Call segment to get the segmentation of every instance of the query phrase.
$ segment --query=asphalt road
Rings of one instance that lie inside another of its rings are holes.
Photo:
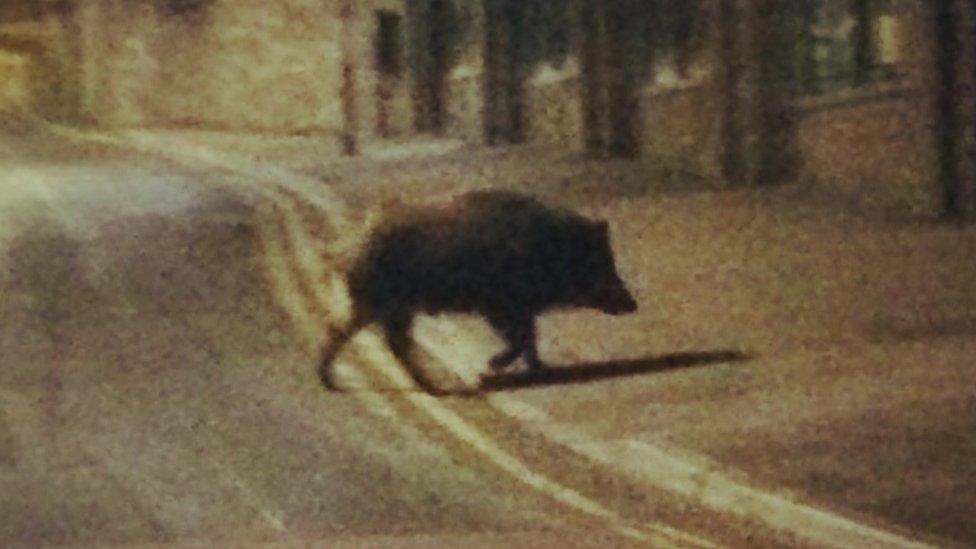
[[[347,306],[331,260],[356,243],[355,213],[319,182],[270,169],[193,156],[180,159],[111,152],[92,160],[13,162],[0,187],[0,251],[4,256],[0,318],[0,539],[7,545],[191,544],[374,546],[628,546],[683,547],[740,546],[917,546],[913,539],[753,488],[726,476],[717,464],[665,447],[593,438],[573,426],[591,420],[589,408],[570,420],[545,417],[546,403],[562,402],[568,389],[559,383],[541,384],[527,399],[504,390],[469,395],[496,343],[476,321],[423,319],[416,332],[425,364],[459,395],[436,399],[415,391],[374,334],[360,336],[339,362],[339,378],[351,391],[340,394],[322,392],[313,372],[326,323],[341,321]]]
[[[0,536],[5,545],[222,542],[249,543],[314,541],[357,545],[614,545],[655,541],[663,545],[708,545],[703,537],[686,534],[664,522],[658,505],[647,505],[647,493],[520,430],[512,421],[501,421],[478,399],[430,399],[369,373],[358,383],[388,388],[326,395],[314,380],[315,356],[332,303],[313,284],[327,266],[315,260],[312,232],[321,226],[298,214],[286,197],[228,188],[226,177],[179,173],[160,163],[119,160],[90,164],[18,166],[3,187],[3,368],[0,372]],[[385,352],[366,338],[365,352]],[[342,365],[349,380],[359,371]]]

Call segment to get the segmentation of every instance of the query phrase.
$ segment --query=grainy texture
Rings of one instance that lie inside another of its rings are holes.
[[[976,345],[976,229],[965,220],[974,211],[976,156],[971,155],[976,85],[976,6],[964,0],[820,2],[637,0],[280,0],[0,0],[0,546],[70,545],[500,547],[911,547],[976,543],[976,390],[972,374]],[[347,344],[325,376],[344,392],[325,391],[316,372],[324,345]],[[392,337],[377,339],[369,319]]]
[[[535,331],[536,316],[553,309],[588,308],[615,315],[632,312],[638,307],[618,276],[609,240],[609,227],[605,221],[592,221],[568,210],[551,207],[529,196],[505,191],[490,190],[467,193],[443,204],[398,214],[374,228],[346,276],[353,308],[351,326],[339,331],[323,355],[320,375],[325,386],[333,389],[332,364],[345,342],[367,324],[379,323],[394,354],[426,389],[435,389],[418,370],[411,355],[410,329],[416,314],[459,313],[478,314],[488,321],[508,346],[489,361],[492,369],[502,370],[524,355],[531,370],[544,368],[538,356]]]

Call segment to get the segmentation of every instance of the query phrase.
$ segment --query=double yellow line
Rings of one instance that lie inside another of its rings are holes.
[[[289,180],[310,188],[322,189],[321,182],[292,172],[240,159],[227,159],[204,148],[195,147],[176,138],[159,137],[138,132],[115,136],[82,132],[68,128],[53,127],[57,134],[73,140],[95,142],[159,156],[187,167],[225,174],[233,179],[232,187],[239,191],[250,191],[257,199],[257,210],[262,214],[259,229],[265,271],[275,298],[287,315],[311,357],[317,355],[328,322],[334,322],[334,311],[348,306],[348,299],[337,276],[325,262],[305,226],[341,232],[350,229],[343,203],[335,195],[317,200],[280,186],[280,181]],[[629,540],[655,547],[714,547],[710,542],[663,524],[635,524],[597,502],[529,467],[436,398],[416,392],[403,392],[405,400],[452,438],[485,458],[488,462],[528,487],[570,509],[596,520],[612,532]],[[404,420],[388,394],[357,390],[356,395],[367,411],[385,420],[391,420],[408,439],[436,445],[427,435]],[[365,345],[369,360],[364,364],[397,386],[410,387],[413,383],[404,372],[376,351],[378,342],[371,333],[363,333],[357,340]],[[342,377],[359,386],[368,386],[367,377],[358,371],[345,368]],[[318,218],[302,220],[298,208],[303,201],[307,211],[314,210]]]
[[[287,203],[296,197],[279,195],[280,200],[271,207],[272,223],[262,224],[265,264],[276,298],[288,315],[310,353],[317,353],[325,332],[324,327],[332,320],[330,311],[345,300],[334,277],[327,286],[318,282],[332,274],[324,263],[293,205]],[[636,525],[595,501],[533,469],[501,446],[437,398],[415,391],[404,391],[402,396],[415,409],[439,426],[451,437],[477,453],[493,465],[521,483],[570,509],[601,521],[611,531],[626,538],[656,547],[695,547],[710,546],[707,542],[691,543],[695,538],[664,525]],[[364,364],[398,387],[411,387],[412,383],[407,374],[379,351],[380,341],[373,333],[364,332],[357,338],[362,346]],[[390,395],[359,390],[356,395],[367,409],[386,418],[397,417]],[[357,385],[366,386],[366,380],[358,371],[344,369],[343,376]]]

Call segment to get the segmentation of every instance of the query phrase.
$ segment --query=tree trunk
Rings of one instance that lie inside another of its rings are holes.
[[[484,129],[486,140],[491,145],[503,140],[514,144],[523,141],[525,136],[524,85],[526,67],[524,50],[525,32],[523,17],[524,6],[518,0],[484,0],[485,19],[484,88]]]
[[[635,9],[649,9],[645,3],[632,0],[608,0],[606,15],[607,30],[606,34],[608,71],[607,75],[608,87],[607,91],[610,129],[608,149],[612,155],[624,157],[633,157],[638,154],[640,134],[639,76],[640,72],[639,60],[636,53],[642,49],[635,47],[639,31],[635,26]]]
[[[779,0],[757,0],[754,22],[755,47],[752,60],[756,76],[754,94],[756,118],[756,141],[754,183],[769,184],[782,182],[794,176],[799,162],[796,139],[796,126],[793,110],[793,103],[795,92],[795,62],[794,33],[790,31],[796,27],[796,17],[792,10],[783,7]]]
[[[340,7],[340,17],[343,27],[343,59],[341,67],[341,84],[340,93],[343,118],[342,143],[344,154],[351,156],[358,153],[358,107],[356,99],[357,89],[356,83],[357,55],[355,41],[352,36],[354,30],[352,26],[355,20],[355,8],[352,0],[345,0]]]
[[[482,4],[484,12],[484,49],[482,94],[483,112],[483,132],[485,140],[488,145],[495,145],[502,136],[501,111],[500,61],[501,53],[501,20],[496,0],[483,0]]]
[[[507,32],[505,64],[506,71],[505,84],[506,138],[511,143],[522,143],[525,139],[525,80],[527,68],[525,63],[526,31],[524,23],[524,5],[522,0],[506,0],[504,13],[505,21],[505,28]]]
[[[742,147],[743,135],[740,119],[740,87],[743,73],[741,60],[739,11],[736,0],[720,0],[718,7],[720,78],[721,126],[721,171],[724,181],[731,183],[741,183],[744,178],[744,168]]]
[[[939,181],[942,193],[941,214],[945,217],[955,217],[961,213],[960,200],[958,136],[959,129],[957,95],[957,63],[959,56],[959,40],[955,23],[954,0],[935,0],[933,4],[934,16],[935,55],[938,86],[935,91],[936,115],[936,138],[939,167]]]
[[[427,91],[426,96],[428,103],[428,126],[430,131],[439,134],[443,132],[446,118],[445,91],[447,83],[447,76],[450,70],[450,44],[447,36],[450,31],[446,26],[457,23],[449,16],[449,7],[446,2],[451,0],[430,0],[428,8],[428,46],[429,50],[428,59],[430,64],[427,74]]]
[[[580,22],[581,96],[582,119],[584,144],[587,151],[594,153],[602,152],[605,146],[603,123],[606,109],[603,88],[604,76],[601,60],[601,33],[605,10],[604,0],[581,0],[579,12]]]
[[[853,33],[854,50],[855,84],[862,85],[869,82],[875,66],[875,56],[873,40],[874,30],[874,24],[872,14],[872,0],[851,0],[851,11],[856,22]]]
[[[798,8],[798,34],[800,38],[797,48],[798,63],[797,74],[797,85],[799,93],[812,94],[818,92],[820,86],[817,63],[815,55],[815,44],[813,29],[817,14],[817,5],[812,2],[801,2]]]
[[[450,58],[448,34],[454,29],[446,28],[454,23],[449,15],[448,0],[423,0],[419,2],[408,3],[412,26],[412,37],[414,57],[414,123],[417,131],[440,133],[445,126],[445,91],[447,75],[450,69]]]
[[[430,25],[428,4],[426,0],[405,3],[409,28],[410,64],[412,75],[412,90],[411,95],[413,110],[413,124],[416,132],[425,132],[430,129],[428,86],[430,65],[429,54]]]

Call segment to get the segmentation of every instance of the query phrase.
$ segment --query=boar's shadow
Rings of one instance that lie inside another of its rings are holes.
[[[741,362],[751,358],[748,354],[735,350],[719,350],[711,351],[675,353],[634,359],[616,360],[594,363],[584,363],[567,366],[551,366],[537,370],[484,375],[477,391],[484,392],[491,392],[524,388],[582,383],[629,376],[674,370],[709,364]]]

